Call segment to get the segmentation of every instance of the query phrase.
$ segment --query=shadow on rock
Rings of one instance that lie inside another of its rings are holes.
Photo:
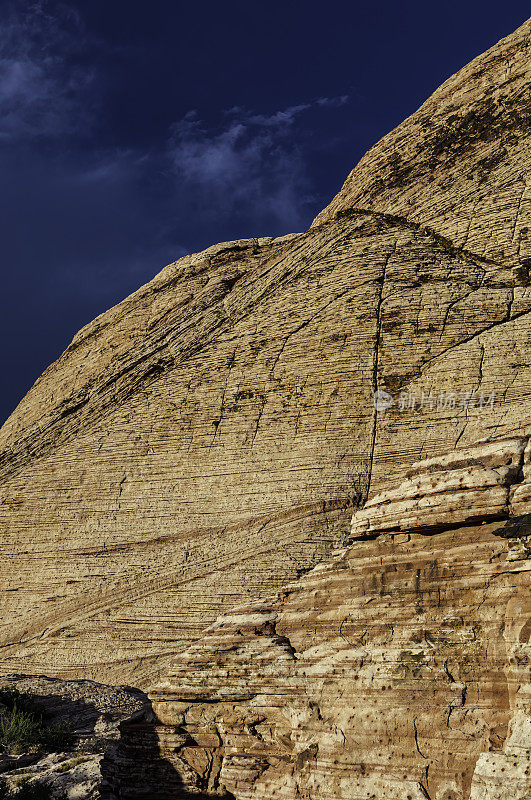
[[[193,751],[200,752],[190,734],[181,732],[177,726],[174,730],[174,746],[170,748],[176,754],[181,750],[186,751],[190,757],[186,760],[174,755],[175,765],[162,755],[157,731],[157,720],[152,709],[139,712],[120,724],[120,740],[116,747],[107,752],[101,764],[102,777],[101,800],[214,800],[235,800],[234,795],[217,788],[215,779],[213,788],[209,789],[204,784],[213,782],[205,774],[211,772],[212,762],[205,764],[194,764]]]

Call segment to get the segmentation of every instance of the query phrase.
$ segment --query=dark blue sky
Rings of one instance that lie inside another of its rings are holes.
[[[378,139],[416,109],[445,78],[521,24],[529,14],[529,3],[521,0],[464,0],[445,4],[403,0],[328,2],[181,2],[177,0],[73,0],[67,3],[1,0],[0,9],[0,181],[2,291],[0,297],[0,424],[40,374],[63,350],[80,327],[155,275],[168,262],[219,241],[306,229],[317,212],[330,200],[361,155]]]

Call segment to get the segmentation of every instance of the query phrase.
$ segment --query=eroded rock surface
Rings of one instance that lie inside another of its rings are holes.
[[[521,483],[529,474],[529,448],[527,436],[513,439],[485,443],[462,449],[412,465],[406,474],[406,480],[395,489],[384,491],[367,501],[364,508],[353,516],[350,535],[352,539],[372,538],[384,532],[426,530],[429,522],[436,529],[448,526],[511,516],[513,498],[516,491],[518,508],[520,494],[529,492],[527,482],[522,488]]]
[[[529,285],[529,226],[531,221],[529,125],[530,22],[449,79],[417,113],[366,154],[334,202],[307,233],[221,244],[169,265],[151,282],[83,329],[57,362],[48,368],[0,431],[0,576],[4,600],[0,632],[0,668],[144,685],[165,672],[175,651],[189,643],[224,609],[252,598],[260,599],[321,561],[347,536],[352,508],[405,477],[412,463],[489,436],[521,436],[529,432],[531,289]],[[371,397],[378,388],[392,394],[396,402],[385,410],[374,409]],[[474,393],[474,404],[459,403],[461,393]]]
[[[531,792],[531,689],[530,674],[531,652],[531,515],[517,515],[504,522],[492,518],[512,513],[505,505],[494,516],[488,506],[483,522],[476,508],[478,488],[488,472],[492,494],[502,484],[506,498],[514,487],[527,487],[522,470],[526,441],[512,439],[463,449],[416,465],[415,492],[411,477],[393,491],[381,493],[367,509],[388,505],[398,511],[402,494],[408,513],[394,532],[369,531],[375,539],[357,540],[283,590],[271,602],[246,605],[226,613],[173,663],[167,678],[150,691],[154,715],[122,725],[122,742],[104,763],[108,797],[132,798],[223,797],[239,800],[324,800],[527,800]],[[361,510],[352,518],[354,535],[367,524],[367,511]],[[457,504],[462,517],[449,517],[448,508]],[[412,496],[422,513],[409,514]],[[463,485],[465,470],[474,479]],[[473,522],[467,519],[467,497]]]

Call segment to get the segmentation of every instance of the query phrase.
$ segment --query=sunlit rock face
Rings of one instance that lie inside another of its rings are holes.
[[[334,202],[306,233],[220,244],[167,266],[154,280],[80,331],[60,359],[46,370],[0,432],[0,568],[3,608],[0,632],[0,671],[79,677],[145,686],[168,674],[174,654],[187,648],[218,615],[232,606],[261,601],[329,557],[331,550],[348,540],[353,509],[364,504],[362,548],[370,561],[380,530],[369,505],[376,496],[411,478],[412,465],[487,438],[517,440],[529,433],[531,289],[529,285],[531,208],[529,126],[529,22],[445,83],[420,110],[363,157]],[[526,513],[529,491],[503,463],[463,477],[462,493],[475,498],[468,522],[508,518],[507,489],[514,490],[512,513]],[[484,545],[468,546],[468,584],[479,567]],[[458,489],[445,524],[463,525]],[[478,792],[496,766],[487,760],[473,787]],[[407,510],[422,528],[424,509]],[[369,770],[372,755],[360,761]],[[384,401],[372,403],[377,389]]]
[[[512,502],[529,485],[531,449],[524,437],[470,447],[415,465],[415,489],[410,479],[374,497],[373,504],[353,515],[351,543],[334,553],[332,558],[281,590],[269,603],[254,603],[227,611],[200,639],[174,661],[165,680],[150,691],[154,714],[122,729],[122,743],[103,765],[110,797],[145,798],[202,796],[257,800],[306,798],[310,800],[404,800],[492,800],[529,798],[531,742],[530,672],[531,596],[530,587],[531,513],[514,515]],[[385,528],[395,509],[395,532],[366,531],[369,509],[386,507]],[[485,485],[485,473],[491,473],[495,487],[483,521],[477,509],[478,485]],[[497,513],[494,508],[498,488],[503,489]],[[508,521],[492,520],[503,511]],[[461,517],[451,519],[448,508]]]
[[[315,226],[358,208],[407,218],[412,223],[430,227],[454,245],[516,269],[531,258],[531,240],[528,229],[531,198],[531,181],[529,171],[529,154],[531,102],[529,86],[531,56],[530,21],[453,75],[406,121],[380,140],[352,170],[340,192],[315,220]]]

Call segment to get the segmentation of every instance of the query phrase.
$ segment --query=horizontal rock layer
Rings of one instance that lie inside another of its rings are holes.
[[[166,679],[150,691],[155,716],[122,725],[122,742],[104,765],[109,797],[132,798],[227,797],[246,800],[305,798],[309,800],[427,800],[527,800],[531,791],[530,763],[531,749],[531,590],[531,513],[505,522],[476,520],[476,524],[456,524],[436,534],[438,509],[427,506],[422,520],[415,519],[416,533],[385,533],[370,541],[357,541],[280,592],[272,602],[250,604],[227,612],[174,662]],[[479,471],[518,466],[524,442],[514,440],[483,444],[417,465],[419,504],[424,486],[431,493],[435,479],[442,494],[462,478],[462,466],[474,459]],[[399,503],[399,486],[391,495]]]
[[[431,525],[437,529],[480,519],[484,521],[511,516],[513,493],[529,489],[520,486],[524,476],[524,461],[528,471],[530,452],[527,438],[521,437],[466,448],[413,465],[408,471],[406,480],[395,489],[382,492],[369,500],[363,509],[354,515],[351,526],[351,539],[371,538],[381,533],[395,531],[412,531],[426,528],[428,514]],[[520,505],[517,494],[515,504]]]

